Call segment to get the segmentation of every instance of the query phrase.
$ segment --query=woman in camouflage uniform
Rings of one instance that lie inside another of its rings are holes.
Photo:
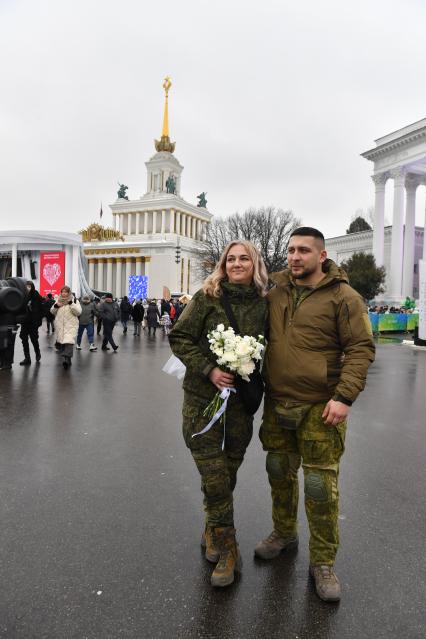
[[[206,548],[205,555],[208,560],[217,564],[211,579],[212,586],[225,586],[234,581],[234,571],[239,569],[241,561],[235,534],[233,515],[233,493],[236,483],[237,472],[243,460],[246,449],[252,437],[253,417],[246,412],[236,392],[229,397],[226,415],[225,445],[222,451],[223,425],[217,421],[210,430],[192,439],[193,434],[202,430],[209,420],[202,413],[218,390],[234,386],[234,377],[217,366],[215,356],[210,350],[207,334],[219,324],[231,325],[221,303],[221,296],[226,295],[233,311],[242,335],[260,336],[264,334],[267,316],[267,304],[265,299],[267,274],[261,255],[253,244],[247,241],[234,241],[226,247],[214,271],[205,281],[202,289],[196,293],[171,331],[169,338],[172,351],[187,367],[184,380],[183,429],[184,438],[200,473],[206,518],[205,530],[202,537],[202,545]]]

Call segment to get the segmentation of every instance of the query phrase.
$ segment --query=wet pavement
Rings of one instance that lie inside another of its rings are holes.
[[[167,341],[160,333],[156,338],[124,336],[116,329],[120,346],[119,353],[84,350],[75,354],[71,371],[64,371],[44,330],[41,334],[42,362],[25,369],[16,364],[11,374],[0,372],[0,572],[0,637],[10,639],[108,639],[123,638],[241,639],[267,638],[300,639],[345,639],[374,638],[423,639],[425,635],[425,564],[426,354],[383,339],[365,391],[352,409],[346,452],[341,465],[341,545],[336,568],[344,588],[340,605],[323,604],[316,596],[308,576],[307,525],[301,508],[300,549],[269,563],[253,560],[253,546],[271,530],[269,489],[264,468],[264,454],[255,435],[240,473],[236,493],[236,523],[244,562],[242,575],[231,588],[213,591],[208,582],[212,567],[204,560],[199,545],[203,519],[198,474],[181,438],[180,409],[182,394],[179,381],[160,372],[170,353]],[[17,339],[16,362],[21,359],[21,343]]]

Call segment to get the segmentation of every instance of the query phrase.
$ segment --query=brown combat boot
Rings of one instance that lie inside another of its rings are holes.
[[[216,542],[214,535],[214,529],[206,525],[205,530],[202,534],[201,542],[201,546],[205,549],[205,557],[209,562],[216,563],[219,561],[220,554],[220,550]]]
[[[314,578],[315,582],[316,593],[322,600],[330,602],[338,602],[341,597],[341,588],[340,583],[334,571],[333,566],[325,565],[318,565],[312,566],[312,564],[309,568],[310,575]]]
[[[215,569],[212,574],[211,579],[211,585],[217,587],[222,587],[227,586],[233,583],[235,571],[240,571],[242,566],[242,562],[237,542],[235,536],[235,529],[232,527],[226,527],[222,528],[215,528],[214,533],[215,539],[220,549],[220,557]]]
[[[283,551],[293,549],[298,547],[298,539],[297,535],[286,537],[282,537],[275,529],[268,537],[257,544],[254,551],[255,556],[267,560],[275,558]]]

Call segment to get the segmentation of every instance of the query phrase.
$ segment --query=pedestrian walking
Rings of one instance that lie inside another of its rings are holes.
[[[55,317],[56,346],[58,351],[62,354],[63,360],[63,366],[66,371],[72,364],[73,350],[79,326],[79,317],[82,311],[81,305],[72,293],[70,287],[64,285],[55,303],[50,310],[51,314]]]
[[[256,247],[249,241],[235,241],[226,247],[214,271],[205,281],[202,289],[196,293],[171,331],[169,338],[172,351],[186,365],[186,373],[184,378],[183,431],[185,442],[191,453],[201,477],[201,488],[204,495],[205,529],[202,538],[206,559],[217,564],[210,579],[213,586],[227,586],[233,582],[235,571],[240,569],[241,561],[234,524],[233,493],[236,484],[237,472],[242,462],[253,431],[253,416],[247,412],[238,393],[231,393],[226,412],[226,429],[218,420],[210,429],[196,437],[192,436],[202,431],[210,419],[204,416],[205,409],[217,391],[234,387],[234,376],[218,367],[216,357],[210,349],[208,333],[221,324],[229,326],[229,320],[223,304],[229,303],[242,335],[260,336],[264,334],[267,315],[267,305],[265,297],[268,278],[262,258]]]
[[[55,302],[52,293],[48,293],[45,300],[43,302],[43,315],[46,319],[46,330],[47,334],[54,333],[54,318],[50,312],[51,308]]]
[[[120,304],[120,318],[123,329],[123,334],[127,334],[127,324],[131,316],[132,312],[132,306],[129,301],[127,296],[124,296]]]
[[[25,316],[21,324],[20,337],[22,342],[24,354],[24,358],[20,363],[21,366],[31,365],[31,360],[29,344],[30,339],[34,349],[36,362],[41,361],[41,354],[39,344],[39,336],[38,332],[39,328],[42,324],[43,312],[43,301],[38,291],[35,290],[34,282],[28,280],[26,284],[28,292],[27,304]]]
[[[143,321],[145,312],[142,304],[142,300],[137,300],[132,308],[132,315],[134,326],[134,336],[140,336],[141,332],[141,325]]]
[[[146,314],[147,319],[148,333],[149,337],[151,334],[151,330],[153,330],[153,335],[156,336],[156,330],[158,326],[158,320],[161,318],[157,303],[155,299],[154,299],[149,302],[148,307]]]
[[[164,313],[160,321],[164,331],[165,335],[169,335],[172,324],[170,317],[168,313]]]
[[[267,538],[257,544],[254,555],[265,560],[276,558],[283,550],[297,547],[298,469],[302,465],[304,476],[305,509],[310,529],[310,574],[314,578],[317,595],[325,601],[338,601],[341,596],[341,587],[334,570],[335,559],[339,544],[338,525],[338,480],[340,459],[343,453],[349,409],[364,387],[368,368],[375,356],[371,327],[365,305],[360,295],[350,287],[345,273],[328,259],[322,233],[315,228],[301,227],[292,232],[288,247],[288,269],[270,276],[276,286],[268,294],[270,309],[270,335],[265,358],[264,374],[266,382],[266,392],[260,438],[266,453],[266,468],[271,488],[273,531]]]
[[[99,312],[103,325],[103,333],[102,350],[109,350],[108,343],[110,344],[115,354],[119,348],[116,344],[113,338],[113,329],[120,316],[120,311],[118,305],[113,300],[112,294],[108,293],[105,297],[99,308]]]
[[[82,311],[79,317],[79,326],[78,328],[76,350],[81,350],[81,343],[84,331],[87,331],[87,336],[89,343],[89,351],[96,351],[97,347],[94,343],[94,327],[95,305],[88,295],[84,295],[81,300],[81,307]]]

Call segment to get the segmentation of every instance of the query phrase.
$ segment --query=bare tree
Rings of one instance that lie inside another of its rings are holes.
[[[250,208],[242,214],[236,213],[227,218],[215,217],[208,228],[204,248],[200,250],[199,261],[200,275],[203,279],[212,272],[226,245],[231,241],[240,239],[252,241],[258,248],[262,255],[269,273],[284,269],[287,264],[287,247],[291,232],[301,224],[300,220],[294,217],[292,211],[285,211],[271,206],[258,209]]]

